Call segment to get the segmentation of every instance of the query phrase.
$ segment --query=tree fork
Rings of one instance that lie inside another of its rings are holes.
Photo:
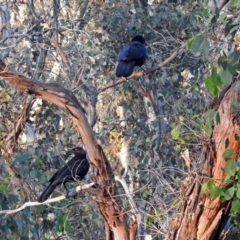
[[[130,236],[125,214],[120,204],[120,197],[119,199],[115,186],[115,182],[112,170],[110,165],[106,158],[102,149],[98,144],[96,140],[92,129],[90,126],[84,113],[85,112],[72,92],[69,91],[55,83],[44,83],[30,80],[18,72],[10,69],[6,67],[3,61],[0,61],[0,77],[23,93],[30,95],[36,98],[40,98],[56,105],[64,109],[69,113],[76,125],[76,129],[81,137],[90,160],[93,171],[94,178],[99,187],[96,192],[96,197],[99,210],[103,217],[105,222],[111,229],[116,240],[128,240]]]

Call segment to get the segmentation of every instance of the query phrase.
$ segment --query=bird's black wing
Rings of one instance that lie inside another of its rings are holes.
[[[135,61],[120,61],[118,64],[116,71],[116,76],[119,77],[127,77],[131,75],[134,69],[135,65]]]
[[[143,65],[144,62],[147,55],[147,51],[143,43],[137,41],[133,41],[124,47],[122,51],[120,53],[118,59],[119,63],[116,70],[116,76],[119,77],[127,77],[131,75],[133,71],[135,66],[139,66]]]
[[[86,160],[86,156],[76,155],[69,161],[63,167],[57,171],[49,181],[50,181],[53,186],[56,186],[66,182],[75,181],[83,179],[84,177],[87,173],[89,169],[90,165],[87,159]]]
[[[64,167],[63,167],[56,172],[55,173],[49,181],[50,182],[48,186],[44,189],[42,193],[38,199],[38,202],[43,202],[47,200],[47,199],[52,193],[56,187],[60,184],[61,184],[61,180],[59,178],[61,175],[63,171],[64,173]]]
[[[39,202],[44,202],[51,195],[54,190],[58,185],[63,184],[66,189],[66,182],[73,181],[82,180],[83,178],[87,173],[89,169],[90,165],[88,160],[85,155],[81,154],[77,154],[61,168],[57,171],[49,181],[50,182],[49,184],[42,193],[38,199]]]
[[[125,46],[121,52],[120,52],[118,60],[121,61],[134,61],[140,58],[148,56],[147,55],[147,51],[145,45],[140,42],[136,41],[134,41]]]
[[[83,159],[76,161],[72,169],[73,172],[75,177],[79,180],[82,180],[88,172],[90,167],[90,166],[89,162],[87,158],[86,158],[84,159]]]

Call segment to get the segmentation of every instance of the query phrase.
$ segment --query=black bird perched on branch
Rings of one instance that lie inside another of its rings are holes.
[[[49,181],[50,182],[49,184],[42,193],[38,199],[38,202],[43,202],[47,200],[47,199],[52,193],[57,186],[63,184],[66,190],[68,196],[68,190],[66,187],[66,183],[69,182],[79,181],[83,179],[88,172],[90,165],[88,160],[86,156],[86,152],[80,147],[77,147],[70,150],[76,155],[71,159],[61,168],[57,171]]]
[[[116,76],[119,77],[127,77],[131,75],[133,71],[135,66],[142,66],[144,63],[147,56],[147,50],[145,46],[145,40],[142,36],[138,35],[133,37],[132,41],[125,46],[120,53],[118,57],[119,64],[118,64],[116,72]]]

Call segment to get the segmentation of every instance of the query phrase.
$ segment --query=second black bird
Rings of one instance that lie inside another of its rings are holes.
[[[126,77],[130,76],[133,72],[135,66],[141,66],[144,64],[145,60],[147,57],[147,50],[145,46],[145,40],[142,36],[138,35],[134,37],[133,37],[132,41],[125,46],[120,53],[118,59],[119,62],[117,67],[116,74],[117,77]]]
[[[57,186],[63,184],[68,194],[68,190],[66,187],[66,183],[69,182],[79,181],[83,179],[88,172],[90,165],[88,160],[86,156],[86,152],[81,148],[77,147],[72,149],[72,152],[74,152],[75,156],[71,159],[61,168],[57,171],[49,181],[50,182],[49,184],[42,193],[38,199],[38,202],[43,202],[47,200],[47,199],[52,193]]]

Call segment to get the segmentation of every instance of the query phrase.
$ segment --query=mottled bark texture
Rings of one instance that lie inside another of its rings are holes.
[[[192,182],[184,194],[184,199],[182,203],[182,210],[178,217],[170,224],[169,229],[168,239],[181,240],[192,240],[196,239],[201,240],[215,239],[215,235],[221,223],[229,212],[229,202],[220,203],[219,198],[212,200],[205,194],[201,193],[201,184],[210,179],[213,179],[216,185],[220,185],[224,176],[223,168],[224,168],[226,161],[223,157],[223,153],[228,149],[233,150],[233,159],[237,159],[239,155],[240,141],[236,141],[236,135],[240,135],[240,123],[239,112],[231,112],[231,104],[234,99],[239,101],[240,95],[240,86],[239,81],[234,81],[231,86],[223,90],[219,97],[214,100],[213,107],[220,114],[220,123],[213,126],[212,137],[204,139],[204,158],[201,163],[198,173],[193,177]],[[228,146],[226,148],[226,142],[227,138],[229,142]]]

